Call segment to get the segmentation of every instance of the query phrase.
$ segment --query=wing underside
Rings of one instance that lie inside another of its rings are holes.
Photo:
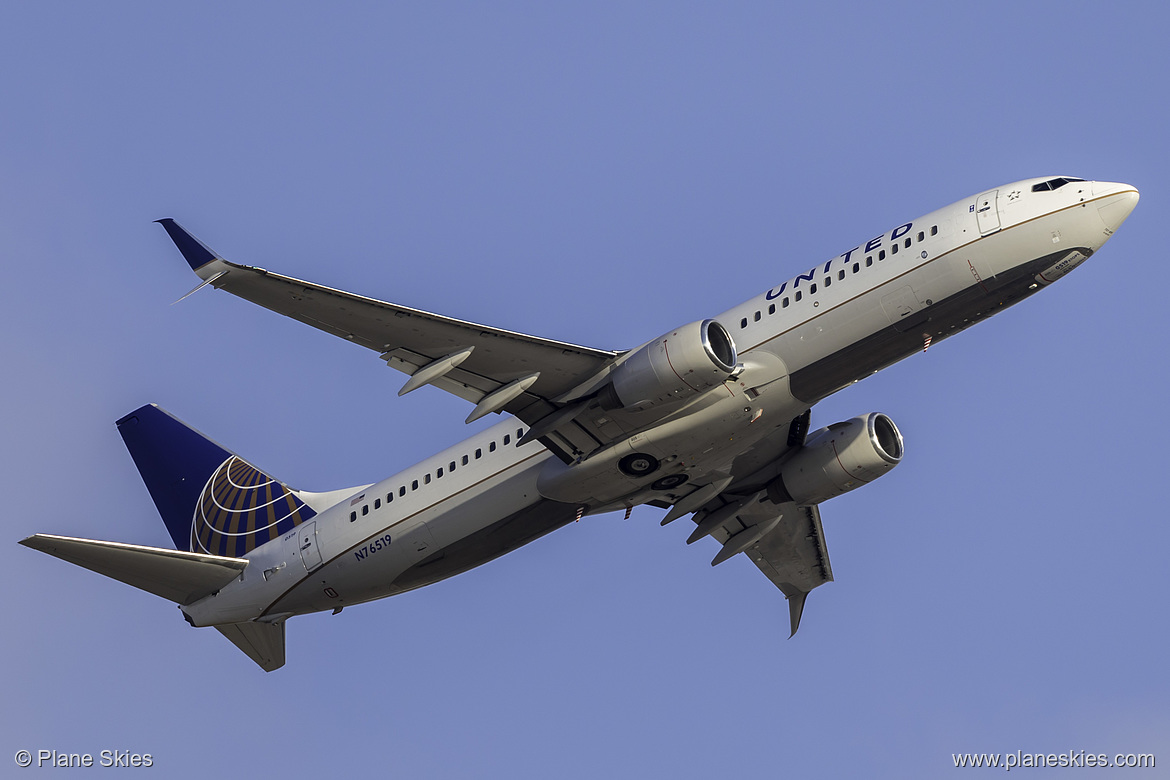
[[[747,555],[767,578],[784,593],[789,602],[791,634],[795,634],[799,626],[806,597],[815,588],[833,579],[818,507],[787,504],[780,507],[783,515],[780,523],[761,539],[757,546],[746,551]]]
[[[395,368],[411,374],[420,368],[458,351],[473,348],[470,354],[443,376],[448,381],[436,384],[473,402],[506,384],[537,372],[541,375],[528,389],[528,395],[551,399],[568,391],[597,371],[616,354],[476,324],[349,293],[251,267],[231,264],[230,272],[211,284],[249,301],[379,353]],[[521,401],[513,405],[521,411],[527,405]]]
[[[799,626],[807,594],[833,578],[818,505],[774,504],[761,493],[749,496],[721,495],[693,516],[697,526],[687,543],[695,542],[709,534],[723,546],[711,564],[716,565],[743,551],[767,578],[784,594],[789,604],[791,633],[795,634]]]
[[[376,352],[389,366],[411,376],[402,393],[429,383],[476,405],[468,421],[492,412],[508,412],[532,426],[565,408],[568,399],[577,400],[574,391],[604,375],[620,353],[581,346],[464,321],[327,287],[254,267],[229,262],[215,254],[173,220],[159,220],[202,282]],[[603,430],[584,414],[556,426],[549,426],[542,441],[565,460],[593,451],[611,439],[615,432]]]

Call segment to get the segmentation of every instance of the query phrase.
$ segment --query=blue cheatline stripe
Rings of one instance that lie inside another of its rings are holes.
[[[154,405],[146,405],[117,421],[117,426],[177,549],[200,551],[206,550],[214,554],[238,557],[314,516],[315,512],[278,483],[267,485],[272,479]],[[267,528],[276,518],[285,518],[273,528]],[[228,471],[236,484],[244,487],[233,487]]]

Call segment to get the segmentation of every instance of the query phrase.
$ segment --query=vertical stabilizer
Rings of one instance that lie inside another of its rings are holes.
[[[226,557],[239,557],[315,516],[315,512],[288,488],[156,406],[146,405],[117,421],[118,429],[159,511],[177,549]]]

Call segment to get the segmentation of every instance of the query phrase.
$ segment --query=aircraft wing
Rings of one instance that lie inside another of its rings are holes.
[[[724,546],[711,565],[719,564],[742,550],[774,585],[783,592],[789,603],[791,634],[795,634],[799,626],[806,597],[815,588],[833,579],[818,505],[777,504],[764,500],[762,492],[749,497],[739,498],[728,496],[713,501],[694,517],[697,527],[688,544],[709,534]]]
[[[818,506],[798,506],[794,504],[785,504],[780,506],[782,521],[762,538],[757,546],[745,552],[766,577],[784,593],[789,603],[791,636],[795,634],[799,626],[806,597],[811,590],[833,579]]]
[[[620,353],[579,346],[455,319],[323,286],[250,266],[232,263],[216,255],[171,218],[160,222],[204,285],[212,286],[377,352],[389,366],[412,376],[399,394],[429,383],[476,404],[467,422],[495,411],[509,412],[531,425],[561,408],[552,401],[604,370]]]

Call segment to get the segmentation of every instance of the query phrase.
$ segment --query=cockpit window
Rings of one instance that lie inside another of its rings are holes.
[[[1085,180],[1083,179],[1064,177],[1058,177],[1032,186],[1032,191],[1035,192],[1054,190],[1058,189],[1066,184],[1073,182],[1080,182]]]

